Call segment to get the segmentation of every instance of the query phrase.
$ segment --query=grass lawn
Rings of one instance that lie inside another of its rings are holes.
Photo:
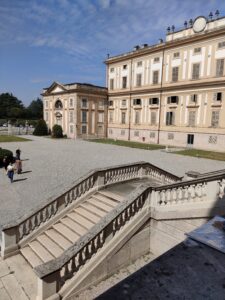
[[[90,142],[94,142],[106,144],[110,144],[115,145],[128,147],[133,148],[143,149],[148,150],[153,150],[164,149],[165,147],[165,146],[154,144],[141,143],[132,141],[115,140],[113,139],[91,139]]]
[[[0,135],[0,143],[3,142],[17,142],[30,141],[30,139],[20,137],[16,136],[6,135]]]
[[[193,149],[188,149],[184,150],[173,152],[172,153],[183,155],[191,156],[201,158],[211,159],[216,160],[225,161],[225,152],[217,152],[201,150]]]

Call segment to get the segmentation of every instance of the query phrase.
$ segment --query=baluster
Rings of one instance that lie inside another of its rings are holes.
[[[166,202],[171,205],[171,191],[169,188],[166,192]]]
[[[68,193],[67,193],[64,198],[65,206],[66,207],[69,203],[69,198]]]
[[[167,203],[166,199],[166,195],[165,190],[162,190],[160,194],[160,199],[159,204],[162,205],[166,205]]]
[[[76,256],[71,259],[72,260],[71,265],[71,269],[73,275],[77,270],[76,260]]]
[[[64,280],[66,281],[70,276],[69,268],[68,267],[68,263],[64,265]]]
[[[188,187],[186,186],[184,187],[183,188],[184,202],[188,202],[188,198],[189,196]]]

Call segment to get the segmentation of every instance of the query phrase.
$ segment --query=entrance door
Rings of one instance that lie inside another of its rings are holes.
[[[188,134],[187,137],[187,145],[190,147],[192,147],[194,143],[194,134]]]

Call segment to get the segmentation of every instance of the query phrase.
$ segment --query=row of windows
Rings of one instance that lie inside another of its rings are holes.
[[[211,126],[214,127],[218,127],[219,125],[219,119],[220,111],[218,110],[213,110],[211,114]],[[170,112],[166,112],[166,126],[175,125],[175,112],[173,111],[168,111]],[[196,126],[196,111],[189,111],[188,126],[190,126],[192,127]],[[152,125],[156,125],[157,123],[157,114],[155,111],[151,111],[150,116],[150,124]],[[135,111],[134,114],[134,124],[140,124],[140,111]],[[121,124],[126,124],[126,112],[122,112],[121,115]],[[109,122],[112,123],[113,121],[113,112],[109,112]]]
[[[179,96],[170,96],[168,97],[167,98],[167,104],[179,104]],[[223,93],[221,92],[217,92],[213,94],[213,101],[222,101],[223,95]],[[151,98],[149,98],[149,105],[159,105],[159,98],[155,97]],[[193,103],[197,104],[198,99],[198,95],[196,94],[191,94],[190,97],[190,102]],[[142,104],[142,99],[138,99],[133,99],[133,105],[136,106],[141,106]],[[127,105],[127,100],[123,99],[125,100],[122,100],[121,105],[122,107],[126,107]],[[113,102],[111,99],[109,102],[109,107],[113,107]]]
[[[81,114],[81,122],[83,123],[87,123],[88,121],[88,112],[86,111],[82,111]],[[102,112],[103,113],[98,113],[98,121],[99,123],[103,123],[104,121],[104,113]]]
[[[86,125],[82,124],[81,129],[81,134],[87,134],[88,132],[88,125]],[[98,134],[102,135],[104,132],[104,127],[102,125],[98,125],[100,126],[97,126],[97,134]]]
[[[59,99],[57,100],[56,100],[54,108],[59,110],[63,109],[63,105],[61,100]],[[81,107],[84,108],[88,108],[88,99],[84,98],[82,99],[81,100]],[[104,100],[99,100],[98,103],[98,107],[100,108],[104,108],[105,102]],[[69,107],[74,107],[74,101],[71,97],[69,100]],[[48,108],[48,100],[46,100],[45,103],[45,107]]]
[[[216,71],[215,75],[216,77],[220,77],[224,76],[224,59],[218,59],[216,63]],[[195,80],[199,79],[200,78],[200,74],[201,64],[199,63],[194,63],[192,67],[192,79]],[[176,67],[172,67],[172,74],[171,79],[172,77],[172,82],[177,82],[179,79],[179,68],[177,65]],[[153,70],[153,79],[152,83],[155,84],[159,84],[159,70],[155,70],[154,72]],[[142,75],[143,74],[139,73],[137,74],[136,75],[136,84],[135,82],[136,87],[138,87],[142,86]],[[123,89],[127,88],[127,76],[123,76],[122,79],[122,87]],[[114,80],[112,77],[110,80],[110,90],[114,90]]]

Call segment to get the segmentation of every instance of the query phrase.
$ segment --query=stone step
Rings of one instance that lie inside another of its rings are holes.
[[[73,243],[77,241],[79,239],[79,235],[78,235],[62,223],[60,222],[57,223],[52,226],[52,227],[62,235],[67,238],[67,239]]]
[[[77,234],[80,236],[84,235],[87,231],[87,229],[86,229],[80,225],[70,218],[71,217],[65,216],[67,217],[62,218],[60,221],[72,230]]]
[[[66,238],[67,237],[62,236],[59,232],[52,228],[45,231],[45,233],[46,235],[53,240],[54,240],[54,242],[61,246],[64,250],[69,248],[72,244],[73,243]]]
[[[91,212],[100,217],[102,217],[106,215],[107,211],[104,211],[98,208],[91,204],[91,202],[86,202],[80,205],[80,206],[89,211],[90,212]]]
[[[50,260],[54,259],[54,256],[41,244],[36,240],[33,241],[28,244],[31,249],[41,258],[43,262],[46,262]]]
[[[111,199],[114,199],[120,202],[124,200],[124,197],[121,196],[108,190],[102,190],[98,192],[99,194],[107,197]]]
[[[116,205],[112,206],[110,206],[107,204],[105,203],[107,202],[102,202],[102,201],[95,198],[91,199],[90,198],[90,203],[95,206],[95,207],[100,209],[104,209],[104,211],[108,213],[108,212],[112,210]]]
[[[76,212],[81,215],[85,218],[92,222],[94,224],[98,223],[98,221],[102,218],[98,217],[92,213],[91,213],[87,211],[81,207],[77,207],[75,210],[75,212]]]
[[[20,250],[20,251],[24,257],[30,264],[33,268],[41,264],[43,264],[43,262],[39,256],[28,246],[25,247]]]
[[[67,214],[68,217],[72,219],[76,222],[80,224],[80,226],[81,226],[88,230],[89,229],[93,227],[94,223],[91,222],[82,216],[76,213],[75,209],[73,212]]]
[[[116,207],[114,206],[118,204],[119,203],[121,202],[119,201],[118,201],[115,199],[109,198],[98,193],[97,193],[92,196],[92,197],[99,200],[100,201],[112,207]]]
[[[96,200],[101,204],[103,204],[102,208],[103,207],[105,207],[105,209],[109,210],[110,208],[110,210],[119,204],[120,202],[113,201],[110,199],[104,196],[98,195],[95,196],[95,194],[92,198]]]
[[[37,237],[38,242],[42,244],[54,257],[59,257],[63,252],[63,248],[62,248],[58,245],[46,235],[44,234],[41,235]]]

